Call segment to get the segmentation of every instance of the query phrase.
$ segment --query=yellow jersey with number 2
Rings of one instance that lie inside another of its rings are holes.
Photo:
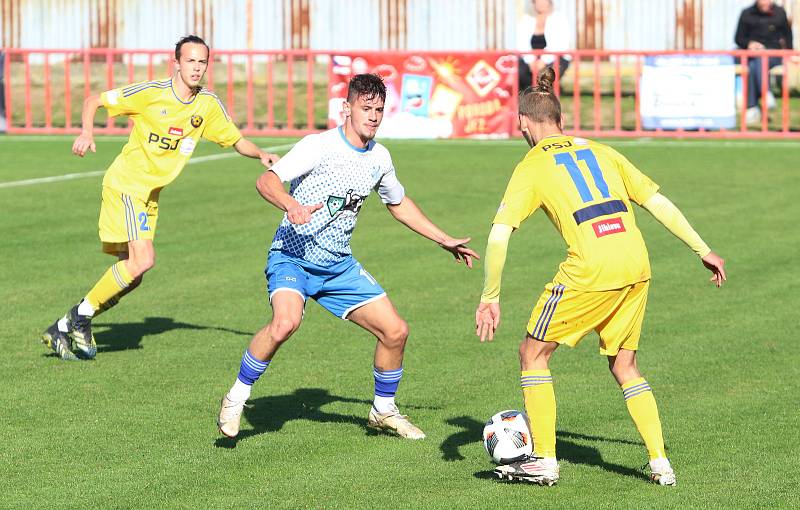
[[[160,81],[146,81],[107,91],[101,94],[101,103],[108,111],[109,116],[128,115],[133,121],[133,128],[128,142],[105,174],[103,185],[134,196],[143,201],[156,200],[159,191],[179,175],[201,137],[212,141],[224,147],[233,145],[241,138],[241,134],[228,115],[220,100],[212,93],[203,88],[190,100],[184,103],[174,92],[171,78]]]
[[[650,267],[645,243],[635,221],[630,200],[640,205],[656,193],[659,187],[623,156],[608,146],[586,139],[563,135],[546,137],[533,147],[515,169],[493,223],[508,225],[515,228],[541,207],[563,237],[567,245],[567,258],[560,266],[554,282],[575,290],[598,291],[617,289],[637,282],[650,280]]]

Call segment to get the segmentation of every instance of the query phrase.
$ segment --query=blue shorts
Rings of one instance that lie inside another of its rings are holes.
[[[323,307],[338,317],[346,319],[349,313],[363,305],[376,300],[386,295],[385,291],[369,273],[352,257],[348,257],[343,261],[328,267],[320,266],[278,251],[269,251],[266,272],[270,302],[276,292],[291,291],[301,295],[304,301],[309,297],[314,298]]]

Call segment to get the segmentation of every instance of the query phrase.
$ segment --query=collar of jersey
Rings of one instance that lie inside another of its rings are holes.
[[[170,79],[170,87],[172,91],[175,98],[181,103],[186,105],[190,104],[194,103],[193,102],[196,98],[198,94],[193,95],[191,100],[187,102],[185,102],[178,97],[174,90],[174,88],[173,79]]]
[[[360,153],[364,153],[369,151],[375,145],[373,139],[368,142],[366,147],[362,148],[357,147],[350,143],[346,137],[343,129],[343,125],[340,125],[338,128],[339,133],[343,141],[352,149]]]

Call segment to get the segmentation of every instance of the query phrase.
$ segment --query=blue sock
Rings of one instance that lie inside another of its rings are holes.
[[[261,361],[252,356],[252,354],[247,349],[242,358],[240,369],[237,379],[247,385],[252,386],[266,370],[272,360]]]
[[[403,368],[401,367],[395,370],[381,371],[375,367],[373,371],[375,383],[375,397],[394,397],[403,374]]]

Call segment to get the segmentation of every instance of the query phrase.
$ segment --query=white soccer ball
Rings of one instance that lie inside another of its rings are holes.
[[[528,423],[528,419],[524,412],[514,410],[506,410],[493,415],[486,424],[483,430],[483,441],[485,449],[496,464],[506,464],[518,459],[525,455],[531,455],[533,450],[533,442]]]

